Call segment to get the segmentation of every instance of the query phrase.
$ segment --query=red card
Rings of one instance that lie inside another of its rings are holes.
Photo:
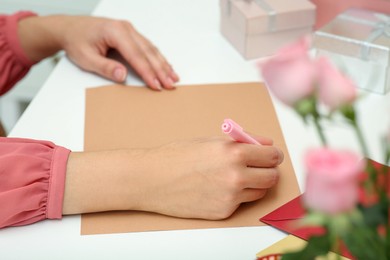
[[[321,227],[300,227],[297,225],[297,221],[303,218],[305,213],[305,209],[302,205],[301,200],[302,194],[277,209],[259,219],[261,221],[278,229],[306,240],[310,237],[314,235],[320,235],[324,233],[324,229]],[[353,259],[353,258],[346,249],[342,251],[341,255]]]

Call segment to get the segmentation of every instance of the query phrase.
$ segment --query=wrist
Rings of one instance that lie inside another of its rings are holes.
[[[24,51],[26,55],[30,60],[34,62],[38,62],[48,57],[53,55],[58,52],[61,48],[60,36],[62,32],[62,26],[60,26],[62,16],[31,16],[20,20],[18,26],[18,34],[20,41],[21,46]]]

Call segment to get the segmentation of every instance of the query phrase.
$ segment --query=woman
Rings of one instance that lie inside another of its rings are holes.
[[[65,148],[46,141],[16,138],[0,138],[0,227],[25,225],[45,219],[60,219],[62,215],[114,210],[138,210],[154,212],[184,218],[223,219],[229,217],[241,203],[257,200],[263,197],[268,189],[277,183],[279,173],[277,167],[283,161],[283,154],[268,138],[256,137],[263,146],[233,142],[227,138],[217,137],[176,142],[150,149],[136,149],[94,152],[72,152]],[[105,56],[110,48],[116,49],[134,69],[152,90],[172,89],[179,78],[166,60],[150,42],[135,30],[129,22],[85,16],[53,16],[39,17],[30,12],[20,12],[10,16],[0,16],[0,93],[4,94],[19,80],[26,74],[32,65],[60,50],[64,50],[72,61],[85,70],[93,72],[120,83],[125,80],[127,72],[124,65]]]

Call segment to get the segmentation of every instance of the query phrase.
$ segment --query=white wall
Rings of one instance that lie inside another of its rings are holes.
[[[76,14],[89,14],[96,5],[99,0],[1,0],[0,7],[0,13],[11,13],[20,10],[28,10],[36,12],[42,15],[53,14],[57,13]]]
[[[21,81],[10,91],[5,95],[0,98],[0,119],[6,131],[9,132],[22,114],[24,110],[43,84],[49,74],[50,74],[56,63],[54,58],[48,58],[32,68],[26,77]],[[22,10],[28,10],[36,12],[40,15],[59,14],[89,14],[94,8],[99,1],[100,0],[0,0],[0,14],[10,14]]]

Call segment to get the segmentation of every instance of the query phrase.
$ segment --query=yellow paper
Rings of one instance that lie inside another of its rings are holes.
[[[292,235],[288,235],[287,237],[281,240],[256,254],[256,257],[260,260],[276,260],[280,259],[280,256],[282,253],[291,252],[297,251],[301,249],[305,246],[307,242],[306,241],[302,239]],[[339,259],[344,260],[349,259],[344,257],[337,258],[337,254],[331,252],[325,257],[317,257],[316,260],[326,259],[327,260],[333,260]]]

